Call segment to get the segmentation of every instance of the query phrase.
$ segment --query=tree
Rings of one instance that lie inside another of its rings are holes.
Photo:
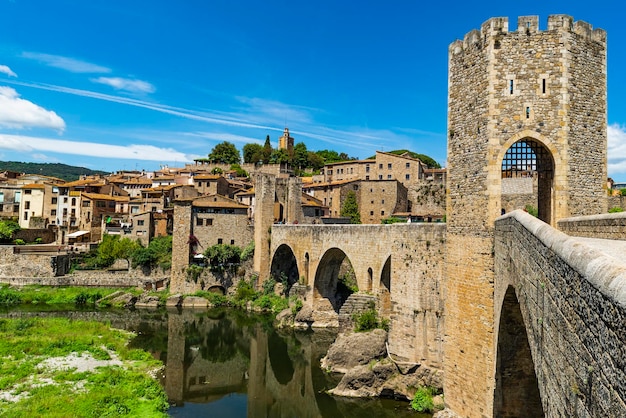
[[[299,169],[303,169],[307,167],[309,163],[308,158],[308,151],[306,146],[303,142],[299,142],[294,145],[294,154],[292,164]]]
[[[136,241],[134,241],[129,238],[123,238],[115,241],[113,248],[113,256],[117,259],[125,259],[128,264],[129,269],[131,265],[131,259],[136,250],[142,246]]]
[[[248,143],[243,146],[243,155],[244,163],[250,163],[255,164],[263,160],[263,155],[264,147],[259,144],[255,143]]]
[[[270,162],[270,159],[273,149],[271,145],[270,138],[269,134],[268,136],[267,134],[266,139],[263,148],[263,164],[264,162],[266,164]]]
[[[341,160],[341,159],[336,151],[332,150],[330,150],[324,149],[326,150],[322,150],[316,151],[316,154],[320,156],[324,161],[325,164],[342,161]]]
[[[269,162],[272,164],[282,164],[289,163],[290,159],[288,154],[286,150],[284,149],[276,149],[271,154]]]
[[[236,164],[240,163],[240,154],[235,145],[227,141],[225,141],[216,145],[208,156],[210,160],[217,163],[230,164]]]
[[[308,165],[315,171],[317,171],[321,169],[324,165],[324,159],[318,154],[314,152],[309,151],[307,156],[308,158]]]
[[[21,229],[18,223],[12,220],[5,220],[0,222],[0,241],[11,241],[13,238],[13,234]]]
[[[349,217],[352,224],[361,224],[360,215],[355,191],[349,191],[346,196],[343,202],[341,209],[340,215],[343,217]]]

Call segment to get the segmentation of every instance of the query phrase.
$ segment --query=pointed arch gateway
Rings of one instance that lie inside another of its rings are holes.
[[[501,205],[503,212],[509,212],[516,209],[529,209],[529,213],[536,210],[536,217],[549,224],[554,221],[554,182],[555,164],[552,152],[540,141],[531,137],[525,137],[514,142],[507,150],[502,158],[501,173]]]

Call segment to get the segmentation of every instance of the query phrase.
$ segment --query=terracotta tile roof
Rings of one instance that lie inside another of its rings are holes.
[[[24,189],[44,189],[45,187],[45,185],[43,184],[26,184],[21,187]]]
[[[215,174],[198,174],[193,177],[194,179],[205,180],[216,180],[222,177],[222,176]]]
[[[103,180],[87,179],[81,179],[74,181],[65,183],[61,186],[68,187],[75,187],[92,185],[97,186],[103,186],[106,184]]]
[[[318,199],[305,193],[302,193],[302,206],[304,206],[325,207],[320,199]]]
[[[234,200],[224,196],[214,194],[212,195],[199,197],[191,199],[193,206],[200,207],[230,208],[235,208],[246,209],[249,207]],[[186,199],[180,199],[183,200],[188,200]]]
[[[104,194],[92,193],[82,193],[81,197],[87,198],[93,200],[104,200],[120,202],[129,202],[129,197],[127,196],[112,196]]]
[[[335,181],[318,183],[314,183],[303,185],[303,187],[310,188],[318,188],[327,187],[340,186],[354,182],[361,181],[360,179],[348,179],[344,180],[339,180]]]

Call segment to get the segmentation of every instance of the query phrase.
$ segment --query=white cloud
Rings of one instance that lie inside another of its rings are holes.
[[[47,54],[32,52],[24,52],[20,55],[24,58],[35,60],[43,63],[49,66],[66,70],[75,73],[110,73],[112,70],[106,67],[73,58],[56,55]]]
[[[0,86],[0,126],[21,129],[35,127],[51,128],[61,130],[65,129],[65,121],[53,111],[47,110],[27,100],[19,98],[19,94],[12,88],[4,86]]]
[[[626,178],[626,127],[618,124],[614,124],[609,126],[607,130],[608,154],[608,172],[610,177],[617,181],[620,181]]]
[[[100,78],[91,79],[92,82],[108,85],[112,87],[117,90],[127,91],[134,93],[152,93],[155,91],[155,87],[151,84],[147,82],[141,80],[121,78],[117,77],[98,77]]]
[[[0,73],[3,73],[11,77],[17,77],[17,74],[12,71],[8,66],[4,65],[0,65]]]
[[[6,135],[0,134],[0,149],[23,152],[52,152],[72,155],[105,158],[153,161],[172,161],[191,162],[196,157],[182,153],[170,148],[161,148],[149,145],[139,145],[135,144],[123,145],[116,145],[88,142],[84,142],[27,136],[15,135]]]

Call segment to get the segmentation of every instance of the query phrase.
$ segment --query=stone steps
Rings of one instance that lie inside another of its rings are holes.
[[[348,330],[354,328],[354,324],[352,317],[354,314],[366,311],[376,306],[376,297],[372,295],[361,293],[354,293],[348,297],[340,309],[338,316],[339,326],[340,331]]]

